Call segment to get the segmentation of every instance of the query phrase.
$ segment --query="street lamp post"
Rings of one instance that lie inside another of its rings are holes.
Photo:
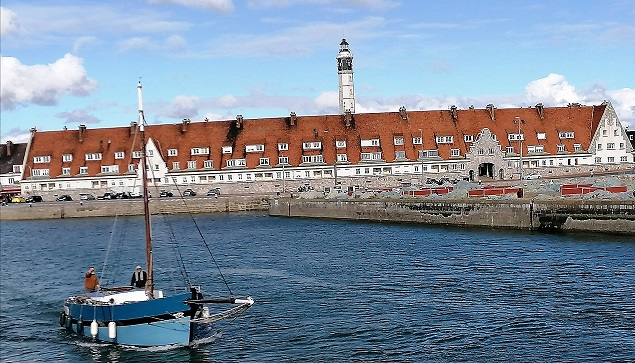
[[[518,127],[518,132],[517,136],[519,143],[519,168],[520,180],[524,179],[523,178],[523,155],[522,142],[524,138],[521,133],[521,126],[524,122],[524,120],[521,120],[520,117],[516,117],[514,121],[515,125],[516,123]]]

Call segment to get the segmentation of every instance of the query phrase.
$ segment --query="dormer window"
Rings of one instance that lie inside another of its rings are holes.
[[[520,141],[524,140],[524,134],[520,133],[521,134],[515,133],[510,133],[512,134],[508,134],[508,140],[511,141]]]
[[[265,148],[264,144],[254,144],[252,145],[246,145],[246,149],[244,150],[248,153],[259,152],[264,152]]]
[[[420,137],[413,137],[412,140],[413,144],[416,145],[422,145],[422,138]]]
[[[538,132],[536,135],[538,140],[545,140],[546,138],[546,133],[542,132]]]
[[[191,155],[208,155],[209,153],[209,147],[194,147],[196,148],[191,148]]]
[[[289,144],[287,143],[278,143],[277,146],[279,151],[285,151],[289,150]]]
[[[117,159],[124,159],[125,155],[125,152],[121,151],[119,152],[115,152],[114,156],[116,160]]]
[[[140,151],[133,151],[133,158],[137,158],[138,159],[142,157],[142,152]]]
[[[172,148],[167,150],[167,156],[177,156],[178,154],[178,149]]]
[[[336,143],[336,148],[346,148],[346,141],[344,140],[337,140]]]
[[[222,149],[222,154],[232,154],[233,152],[233,147],[231,146],[223,146]]]
[[[380,139],[378,138],[374,139],[365,139],[367,140],[362,139],[361,142],[361,146],[363,147],[380,146]]]
[[[453,142],[453,136],[436,136],[435,139],[436,143],[439,144],[452,144]]]
[[[315,142],[303,142],[303,150],[317,150],[321,149],[321,142],[317,141],[313,141]]]
[[[34,163],[50,163],[51,159],[51,156],[49,155],[45,156],[36,156],[32,159],[34,159]]]
[[[562,139],[573,139],[574,137],[574,132],[570,132],[566,131],[568,132],[559,132],[559,138]]]
[[[404,145],[404,138],[402,137],[394,137],[394,145]]]
[[[187,168],[190,169],[195,169],[197,168],[197,164],[196,160],[189,160],[187,163]]]
[[[473,142],[474,140],[474,136],[472,135],[464,135],[464,141],[467,142]]]
[[[72,158],[72,154],[63,154],[62,157],[62,162],[72,162],[73,156]]]
[[[564,144],[559,144],[557,147],[557,151],[560,152],[565,152],[566,150],[566,148]]]
[[[90,161],[101,160],[102,158],[102,154],[100,153],[87,153],[89,154],[85,154],[85,159],[86,161]]]
[[[268,166],[270,165],[269,158],[259,158],[259,165],[262,166]]]

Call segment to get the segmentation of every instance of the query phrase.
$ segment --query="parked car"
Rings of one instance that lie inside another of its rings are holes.
[[[542,178],[540,174],[529,174],[524,177],[525,180],[534,180]]]
[[[185,190],[184,191],[182,195],[185,196],[196,196],[197,194],[193,189],[189,188]]]
[[[117,199],[129,199],[133,198],[130,192],[119,192],[121,193],[117,193],[115,197]]]
[[[95,198],[92,194],[86,193],[80,193],[79,195],[79,199],[82,200],[95,200]]]
[[[108,192],[106,192],[102,195],[97,197],[98,200],[105,200],[116,199],[117,196],[116,193]]]
[[[173,193],[169,191],[163,190],[161,190],[159,196],[160,197],[172,197],[173,195]]]
[[[213,188],[208,191],[206,195],[208,196],[212,196],[217,197],[221,194],[220,189],[221,188]]]
[[[73,200],[71,196],[69,195],[61,195],[56,198],[56,201],[71,201]]]
[[[18,195],[11,198],[11,203],[25,203],[26,200],[25,199],[23,196]]]
[[[25,201],[28,203],[44,202],[42,196],[37,195],[33,195],[28,197],[27,197]]]

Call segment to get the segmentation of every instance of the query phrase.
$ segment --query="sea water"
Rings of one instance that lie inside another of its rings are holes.
[[[5,362],[464,362],[631,362],[635,360],[635,241],[632,237],[595,234],[546,234],[517,231],[451,228],[417,225],[376,224],[325,220],[275,218],[258,214],[196,215],[197,228],[187,216],[166,217],[167,228],[153,220],[156,281],[167,293],[185,280],[202,286],[209,297],[250,295],[257,301],[253,307],[222,330],[212,342],[192,348],[139,348],[114,346],[81,339],[59,327],[59,314],[65,297],[82,292],[83,272],[94,264],[103,285],[127,285],[136,264],[145,265],[143,223],[140,217],[10,222],[1,223],[0,336],[0,361]],[[206,243],[200,244],[199,231]]]

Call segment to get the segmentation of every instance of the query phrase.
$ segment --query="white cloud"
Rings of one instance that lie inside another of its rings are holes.
[[[234,10],[233,0],[149,0],[149,3],[162,4],[172,4],[184,6],[188,7],[201,8],[219,12],[223,12],[228,13]]]
[[[624,126],[629,126],[629,129],[635,129],[635,89],[629,88],[624,88],[620,90],[611,91],[607,91],[607,95],[609,95],[609,98],[613,100],[613,105],[619,118]]]
[[[73,49],[73,54],[77,55],[82,48],[86,45],[93,43],[97,40],[97,38],[92,36],[82,36],[84,37],[80,37],[75,41]]]
[[[97,124],[102,121],[98,118],[89,114],[86,110],[81,109],[77,109],[70,112],[66,111],[58,113],[55,116],[59,118],[65,119],[64,124],[76,123],[79,124]]]
[[[199,97],[193,96],[178,96],[159,114],[162,116],[179,119],[188,118],[193,118],[198,115],[198,109],[200,105],[200,101]]]
[[[49,105],[55,105],[63,95],[84,96],[90,95],[96,88],[97,82],[88,78],[81,59],[70,54],[66,54],[63,58],[59,59],[53,63],[45,65],[36,65],[30,66],[21,64],[19,60],[13,57],[2,57],[0,71],[1,77],[0,84],[1,109],[12,110],[19,106],[28,104]]]
[[[18,33],[20,28],[18,23],[16,14],[12,11],[4,7],[0,7],[0,35],[4,36]]]
[[[314,105],[316,106],[318,111],[321,110],[339,110],[339,93],[332,91],[326,91],[328,92],[323,92],[319,95],[313,100]]]
[[[575,88],[566,81],[564,76],[554,73],[550,73],[547,77],[530,82],[525,88],[527,99],[530,103],[541,102],[544,104],[551,104],[557,106],[562,106],[574,102],[582,102],[581,97],[576,93]]]

